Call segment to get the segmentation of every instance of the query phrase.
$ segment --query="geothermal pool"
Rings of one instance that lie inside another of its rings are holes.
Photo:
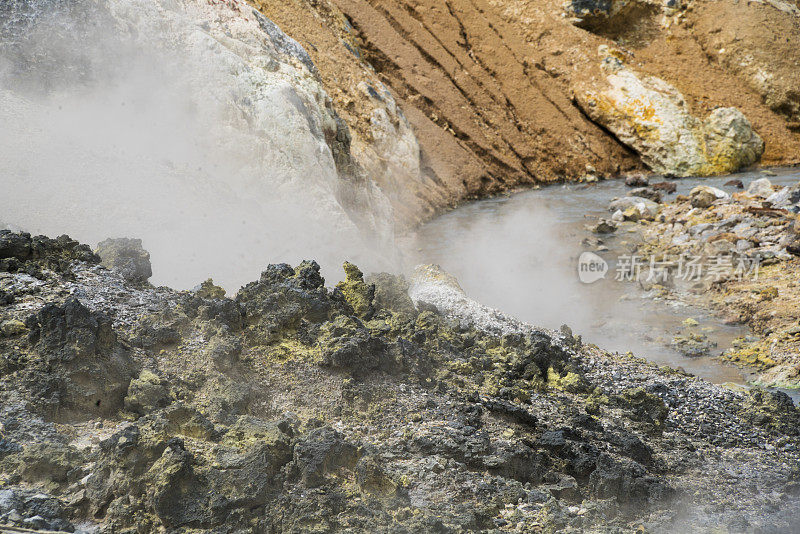
[[[557,185],[467,204],[439,217],[422,227],[405,245],[406,255],[416,263],[437,263],[457,278],[468,295],[483,303],[537,325],[555,329],[565,323],[585,341],[613,351],[633,353],[656,363],[677,367],[716,383],[747,384],[747,371],[719,361],[715,357],[731,346],[733,339],[750,334],[748,327],[727,325],[706,311],[674,301],[653,299],[638,283],[615,281],[614,261],[621,255],[629,254],[637,235],[624,232],[600,236],[608,250],[597,253],[609,262],[611,268],[605,278],[590,284],[581,283],[577,274],[577,258],[583,251],[595,251],[596,247],[582,244],[583,240],[595,236],[584,227],[601,216],[610,217],[607,207],[612,198],[625,196],[630,189],[620,179],[590,184]],[[683,331],[683,320],[696,319],[709,339],[717,344],[709,356],[688,357],[669,345],[672,338]],[[732,176],[714,178],[674,180],[678,191],[664,200],[686,193],[697,184],[711,185],[733,192],[733,188],[723,186]],[[789,185],[800,180],[798,169],[778,169],[769,178],[774,184]],[[757,171],[733,175],[745,183],[765,176]],[[800,391],[787,390],[797,403],[800,399]]]

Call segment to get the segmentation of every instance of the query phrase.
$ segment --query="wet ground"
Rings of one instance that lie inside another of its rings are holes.
[[[465,205],[432,221],[420,229],[408,245],[409,255],[417,263],[437,263],[456,276],[467,293],[481,302],[535,324],[551,328],[567,324],[586,341],[613,351],[632,352],[657,363],[678,367],[716,383],[747,384],[748,375],[740,369],[715,359],[736,338],[750,333],[747,327],[726,325],[708,312],[674,301],[656,299],[638,283],[616,281],[618,258],[629,253],[637,238],[636,233],[621,232],[608,236],[599,236],[608,249],[597,253],[610,264],[606,277],[590,284],[581,283],[577,274],[578,256],[585,251],[597,251],[597,244],[584,244],[586,238],[599,237],[585,229],[599,217],[609,217],[608,204],[613,198],[625,196],[630,190],[621,179],[590,184],[572,184],[547,187]],[[699,322],[696,328],[717,344],[707,357],[688,357],[670,346],[671,339],[687,331],[684,322],[688,317]],[[766,176],[758,171],[708,179],[673,179],[679,190],[665,200],[687,192],[700,183],[735,192],[735,188],[723,185],[734,177],[745,184]],[[774,169],[776,176],[767,176],[773,184],[790,185],[800,180],[800,169]],[[798,402],[800,392],[789,392]]]

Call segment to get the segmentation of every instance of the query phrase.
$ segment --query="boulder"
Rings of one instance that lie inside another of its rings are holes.
[[[90,263],[99,263],[99,259],[87,245],[80,244],[66,235],[62,235],[54,239],[43,236],[32,236],[28,233],[19,233],[8,230],[0,230],[0,271],[23,271],[29,274],[36,274],[43,269],[47,269],[62,273],[67,272],[75,260]]]
[[[670,176],[705,176],[728,173],[757,162],[764,150],[764,142],[753,130],[747,118],[736,108],[716,108],[703,121],[692,114],[682,95],[675,87],[656,77],[636,72],[626,64],[623,52],[601,44],[599,51],[604,79],[576,86],[574,90],[577,103],[591,119],[609,130],[622,142],[637,152],[645,164],[656,172]]]
[[[140,283],[146,282],[152,275],[149,253],[143,249],[141,239],[116,238],[118,239],[108,239],[99,243],[95,252],[101,259],[101,265],[118,273],[129,282]]]
[[[164,381],[159,378],[156,374],[148,370],[143,370],[138,378],[131,380],[127,395],[124,400],[125,409],[138,414],[144,414],[158,408],[168,405],[170,401],[169,392]]]

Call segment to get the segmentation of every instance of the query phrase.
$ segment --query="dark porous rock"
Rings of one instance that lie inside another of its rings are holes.
[[[509,402],[502,400],[486,399],[482,401],[482,405],[492,412],[506,416],[515,421],[534,428],[538,422],[537,417],[527,409]]]
[[[32,258],[38,248],[24,238],[8,241],[18,264],[38,269],[38,281],[20,273],[0,272],[0,286],[15,296],[0,311],[0,467],[2,490],[29,488],[58,501],[62,508],[25,508],[29,494],[0,494],[0,524],[47,529],[96,528],[109,532],[447,532],[622,532],[641,526],[656,531],[672,528],[677,516],[680,531],[701,532],[717,525],[791,532],[800,507],[797,410],[786,397],[761,390],[737,391],[577,340],[566,330],[555,334],[481,307],[459,292],[465,308],[448,312],[445,303],[415,306],[405,279],[385,274],[364,277],[353,265],[340,288],[326,288],[317,263],[270,266],[231,300],[217,291],[182,291],[125,283],[117,273],[69,257],[69,277]],[[625,201],[650,206],[653,201],[625,196]],[[438,280],[414,280],[414,291]]]
[[[620,453],[643,465],[648,465],[652,463],[652,449],[642,441],[639,437],[632,433],[621,430],[613,433],[609,437],[609,441],[620,448]]]
[[[270,265],[261,275],[259,281],[247,284],[236,294],[236,301],[242,308],[248,333],[252,341],[268,342],[281,336],[283,332],[298,328],[303,320],[318,324],[328,320],[336,310],[345,311],[352,310],[343,298],[335,299],[330,297],[320,274],[320,267],[315,261],[301,263],[295,270],[287,264]]]
[[[48,303],[37,313],[29,317],[25,324],[29,331],[28,337],[34,353],[24,371],[23,383],[31,395],[31,402],[55,419],[86,418],[96,415],[111,415],[121,408],[123,399],[134,371],[134,365],[127,352],[118,341],[109,318],[103,314],[92,312],[73,297],[60,305]]]
[[[373,455],[365,455],[358,460],[355,468],[356,480],[362,491],[374,497],[382,498],[386,498],[395,496],[398,490],[398,484],[386,472],[382,467],[380,458]]]
[[[662,193],[657,190],[653,188],[647,187],[643,187],[639,188],[633,189],[626,194],[633,197],[645,198],[657,203],[661,203],[663,199]]]
[[[193,322],[203,330],[205,334],[211,337],[218,334],[228,334],[238,332],[244,328],[245,320],[245,311],[240,303],[234,300],[226,298],[214,299],[204,299],[195,294],[190,296],[184,301],[182,309]],[[183,326],[180,320],[170,320],[166,317],[161,327],[171,328],[179,331]]]
[[[281,488],[281,469],[292,460],[292,439],[280,429],[278,424],[244,416],[227,430],[223,439],[209,451],[192,451],[187,446],[185,437],[214,441],[219,438],[214,434],[198,433],[189,422],[199,416],[184,408],[173,409],[168,411],[143,418],[134,425],[128,426],[101,444],[101,456],[94,471],[86,482],[88,498],[95,516],[120,529],[139,524],[140,529],[148,520],[174,530],[193,528],[244,528],[249,511],[265,506]],[[135,517],[132,512],[139,510],[143,517]]]
[[[640,188],[647,187],[649,182],[648,178],[644,174],[638,173],[633,173],[625,177],[625,185],[629,187],[638,187]],[[590,4],[592,0],[588,0]]]
[[[133,283],[145,283],[152,275],[152,270],[149,253],[143,248],[141,239],[117,238],[105,240],[99,243],[95,252],[101,259],[101,265],[109,269],[117,272],[126,280]]]
[[[294,462],[299,470],[303,483],[310,487],[318,486],[324,483],[326,474],[335,472],[341,468],[354,469],[360,455],[358,448],[344,440],[340,433],[329,427],[321,427],[311,431],[305,439],[297,443],[294,450]]]
[[[562,475],[553,477],[554,480],[550,481],[544,486],[552,495],[558,499],[563,499],[570,502],[579,502],[581,498],[581,494],[578,483],[575,478],[569,475]]]
[[[167,406],[171,400],[166,382],[160,378],[154,373],[148,370],[143,370],[139,376],[130,381],[127,394],[124,400],[125,409],[138,414],[146,414],[158,408]]]
[[[545,453],[538,451],[523,443],[516,442],[507,444],[500,444],[487,455],[482,458],[482,465],[492,474],[516,480],[521,482],[538,484],[542,479],[550,464],[550,459]]]
[[[563,430],[551,430],[543,432],[537,443],[538,446],[555,452],[562,450],[567,446],[567,440],[565,437]]]
[[[743,189],[744,187],[743,182],[739,179],[733,179],[724,183],[723,185],[727,187],[735,187],[739,189]]]
[[[358,320],[339,315],[333,320],[322,325],[319,342],[321,354],[321,365],[334,368],[350,370],[355,373],[361,373],[372,370],[394,371],[399,363],[394,360],[385,339],[371,335],[368,329],[363,326]]]
[[[66,532],[75,532],[75,527],[69,520],[69,514],[63,503],[53,496],[20,488],[11,487],[0,490],[0,530],[6,531],[2,526],[18,528],[10,528],[7,532],[27,532],[35,530]]]
[[[632,388],[622,392],[619,398],[620,404],[625,408],[631,410],[635,418],[652,426],[654,430],[659,431],[663,428],[665,421],[669,411],[665,403],[660,397],[641,388]]]
[[[156,349],[160,349],[177,344],[182,340],[178,329],[172,326],[153,324],[149,324],[146,322],[142,322],[137,327],[133,336],[130,341],[135,346],[143,348]]]
[[[759,387],[755,387],[748,391],[747,401],[741,409],[741,415],[753,424],[767,428],[771,430],[792,435],[800,435],[800,412],[787,394],[780,391],[769,391]]]
[[[5,259],[10,258],[14,258],[20,261],[26,261],[31,255],[31,238],[30,234],[24,233],[14,233],[8,230],[0,230],[0,258]]]
[[[14,295],[12,293],[1,290],[0,291],[0,306],[3,306],[8,305],[13,303],[15,299]]]
[[[99,259],[87,245],[81,244],[65,235],[53,239],[43,236],[32,236],[27,233],[18,233],[7,230],[0,230],[0,271],[15,272],[23,272],[39,278],[43,277],[41,270],[46,269],[62,274],[69,273],[73,262],[78,261],[89,263],[99,263]]]
[[[673,193],[677,191],[677,185],[673,182],[664,181],[662,182],[655,183],[650,186],[650,188],[656,191],[662,191],[667,194]]]
[[[650,502],[666,498],[672,493],[672,489],[663,481],[647,473],[646,469],[634,461],[627,461],[617,460],[606,454],[601,454],[597,462],[597,467],[589,477],[589,487],[595,497],[602,498],[615,497],[621,504],[633,507],[640,507]]]

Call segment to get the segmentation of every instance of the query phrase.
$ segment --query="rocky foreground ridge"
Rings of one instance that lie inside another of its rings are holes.
[[[105,242],[97,254],[65,236],[54,239],[1,231],[0,248],[0,526],[68,532],[524,532],[609,531],[638,528],[647,531],[791,532],[800,511],[800,415],[787,396],[762,390],[734,391],[634,358],[583,345],[565,326],[559,334],[522,324],[469,300],[453,279],[434,267],[421,268],[411,282],[386,273],[365,277],[355,266],[345,263],[346,281],[327,289],[315,263],[272,265],[231,299],[209,280],[190,292],[148,285],[149,260],[137,241]]]

